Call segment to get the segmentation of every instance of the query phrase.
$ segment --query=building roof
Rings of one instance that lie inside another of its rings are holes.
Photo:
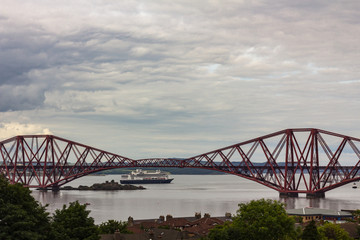
[[[168,229],[151,229],[153,230],[147,232],[145,231],[140,232],[142,233],[126,234],[119,234],[120,238],[120,239],[129,240],[147,240],[151,239],[156,240],[176,240],[187,239],[192,240],[197,239],[200,237],[199,236],[186,232],[181,232],[176,230]],[[102,234],[100,240],[111,240],[115,239],[115,235],[113,234]]]
[[[225,222],[217,218],[212,217],[210,218],[202,218],[197,220],[193,222],[192,221],[192,225],[199,225],[199,224],[212,226],[222,224]]]
[[[144,234],[148,231],[158,231],[158,229],[162,229],[164,235],[167,227],[171,230],[176,229],[181,229],[183,233],[193,234],[195,236],[202,235],[206,235],[209,231],[211,229],[217,225],[222,224],[226,221],[232,220],[230,216],[222,217],[210,217],[210,215],[206,215],[202,218],[194,217],[173,217],[169,215],[165,218],[161,215],[160,218],[156,219],[132,220],[133,224],[127,227],[129,230],[137,234]],[[159,235],[160,238],[165,236]],[[188,235],[187,238],[192,236]],[[186,237],[182,236],[184,239]]]
[[[225,222],[221,220],[216,218],[202,218],[195,221],[191,223],[193,224],[189,227],[185,228],[186,231],[200,235],[206,235],[209,231],[211,229],[220,224],[222,224]]]
[[[289,215],[308,216],[320,215],[327,216],[347,217],[347,216],[351,217],[353,215],[349,212],[345,211],[340,211],[328,209],[313,208],[309,208],[307,207],[305,208],[295,209],[291,209],[287,210],[287,212]]]

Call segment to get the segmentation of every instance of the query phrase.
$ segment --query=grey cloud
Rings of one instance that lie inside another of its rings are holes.
[[[27,39],[25,35],[11,36],[1,34],[2,41],[0,43],[0,52],[1,56],[0,63],[0,84],[20,84],[28,81],[27,77],[24,77],[27,73],[33,69],[43,68],[46,67],[47,62],[47,58],[46,53],[37,49],[32,49],[33,45],[28,42],[32,39]],[[22,39],[21,41],[18,39]]]
[[[226,1],[218,2],[186,1],[174,1],[170,4],[162,1],[90,3],[81,7],[75,2],[68,6],[53,8],[52,4],[62,6],[62,1],[49,4],[43,3],[38,6],[38,13],[24,12],[26,17],[17,14],[16,3],[7,2],[7,11],[0,11],[5,28],[0,33],[0,110],[10,115],[19,110],[30,110],[23,114],[39,121],[48,121],[62,117],[68,120],[67,124],[59,123],[53,127],[64,133],[77,120],[83,124],[78,132],[85,132],[91,124],[110,125],[119,135],[123,133],[138,145],[135,136],[145,139],[170,139],[177,133],[180,139],[195,138],[216,144],[227,139],[235,139],[242,134],[253,137],[284,128],[298,126],[328,126],[343,125],[335,128],[347,129],[350,121],[360,134],[354,119],[359,118],[359,82],[345,82],[360,79],[357,69],[360,30],[357,1],[344,3],[339,1],[280,1],[268,3],[261,1]],[[213,140],[206,140],[210,135],[215,136]],[[53,9],[52,15],[48,14],[49,7]],[[37,118],[33,111],[41,112]],[[151,148],[144,143],[143,149]]]
[[[23,85],[19,86],[7,85],[2,85],[0,88],[0,111],[17,111],[34,109],[42,105],[45,98],[44,94],[42,89],[35,85]]]

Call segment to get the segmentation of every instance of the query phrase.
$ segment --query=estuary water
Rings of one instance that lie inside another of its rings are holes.
[[[261,198],[278,200],[286,204],[286,208],[290,209],[294,208],[311,207],[331,209],[335,210],[348,209],[360,209],[360,188],[353,190],[352,183],[327,192],[325,199],[307,199],[305,195],[301,195],[297,198],[279,198],[278,192],[255,182],[232,175],[172,175],[175,179],[169,184],[157,184],[143,185],[147,190],[107,191],[79,191],[75,190],[54,192],[50,191],[44,192],[33,189],[32,196],[44,205],[48,204],[47,210],[52,213],[57,209],[61,209],[63,205],[78,200],[81,204],[89,203],[87,209],[92,211],[90,215],[95,219],[96,224],[112,219],[124,221],[130,216],[136,219],[142,219],[157,218],[161,215],[165,215],[169,214],[175,217],[181,217],[194,216],[195,212],[208,213],[212,216],[224,216],[227,211],[235,215],[239,203],[244,203]],[[73,181],[66,185],[76,187],[80,185],[85,185],[89,186],[95,183],[100,183],[113,180],[120,181],[120,175],[106,175],[104,176],[86,176]]]

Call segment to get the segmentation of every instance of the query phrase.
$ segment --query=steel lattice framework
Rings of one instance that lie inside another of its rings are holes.
[[[287,129],[206,153],[189,158],[183,159],[164,158],[135,160],[52,135],[33,135],[17,136],[0,142],[0,171],[12,183],[20,183],[28,187],[47,188],[55,189],[77,178],[99,171],[116,168],[126,168],[169,167],[210,169],[240,176],[257,182],[278,191],[282,196],[296,196],[300,193],[305,193],[309,196],[323,197],[325,192],[348,183],[360,180],[360,139],[318,129],[308,128],[301,129]]]

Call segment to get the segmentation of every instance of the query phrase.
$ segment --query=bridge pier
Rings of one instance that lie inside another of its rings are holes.
[[[325,198],[325,192],[316,192],[312,193],[308,193],[306,194],[306,198]]]
[[[296,192],[279,192],[279,197],[282,198],[297,197],[298,197],[298,193]]]
[[[43,187],[37,188],[38,190],[46,192],[46,191],[50,190],[54,192],[56,192],[60,190],[60,187],[57,185],[49,187]]]

